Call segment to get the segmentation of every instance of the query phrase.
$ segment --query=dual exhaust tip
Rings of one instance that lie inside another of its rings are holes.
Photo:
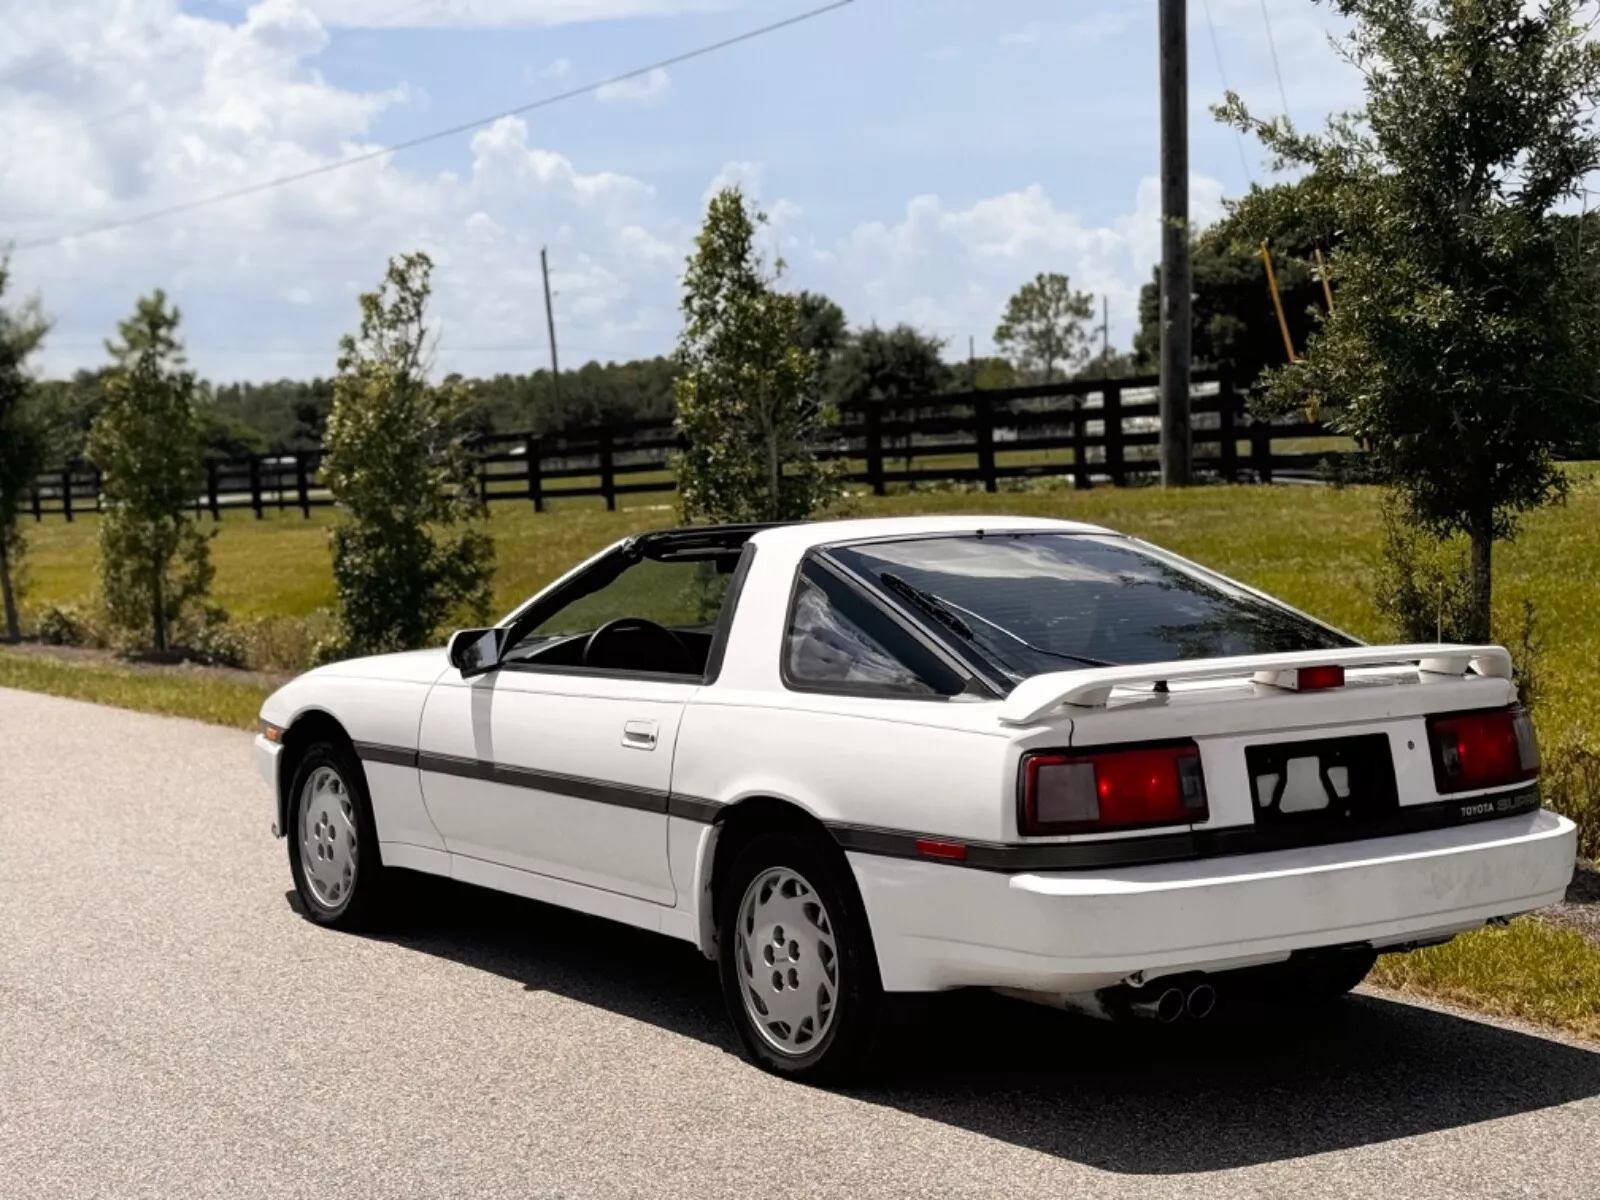
[[[1127,1010],[1130,1015],[1166,1024],[1175,1022],[1185,1017],[1195,1020],[1202,1020],[1214,1013],[1218,995],[1212,984],[1201,982],[1186,986],[1172,983],[1150,989],[1148,994],[1142,994],[1128,1003]]]

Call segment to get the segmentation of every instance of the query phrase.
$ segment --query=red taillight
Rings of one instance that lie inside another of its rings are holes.
[[[1297,672],[1297,683],[1299,691],[1325,690],[1341,688],[1345,685],[1345,668],[1341,665],[1302,667]]]
[[[1198,748],[1192,742],[1075,754],[1030,754],[1023,763],[1021,827],[1024,834],[1054,834],[1094,832],[1206,821],[1209,814]]]
[[[1519,708],[1429,718],[1428,726],[1438,792],[1445,794],[1506,786],[1533,780],[1539,776],[1540,761],[1535,734],[1527,713]]]

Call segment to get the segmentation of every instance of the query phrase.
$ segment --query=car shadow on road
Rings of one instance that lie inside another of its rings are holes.
[[[1600,1095],[1600,1053],[1373,996],[1355,996],[1323,1016],[1289,1013],[1272,1020],[1158,1026],[1104,1024],[978,991],[924,998],[899,1006],[873,1085],[854,1091],[856,1098],[1100,1169],[1131,1174],[1182,1174],[1233,1168],[1359,1147],[1494,1120]],[[565,910],[440,880],[419,880],[405,918],[383,940],[489,972],[737,1053],[712,966],[686,944]]]

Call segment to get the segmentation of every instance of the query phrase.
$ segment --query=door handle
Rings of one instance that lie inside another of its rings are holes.
[[[651,720],[630,720],[624,723],[621,743],[624,747],[645,750],[653,750],[657,744],[658,734],[658,722]]]

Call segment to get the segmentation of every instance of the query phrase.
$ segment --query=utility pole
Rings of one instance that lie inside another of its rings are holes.
[[[1192,344],[1192,279],[1189,238],[1189,217],[1187,0],[1159,0],[1162,228],[1160,376],[1161,475],[1164,486],[1185,486],[1191,481],[1191,439],[1190,400]]]
[[[1102,350],[1102,359],[1103,375],[1109,379],[1110,352],[1109,337],[1109,297],[1103,297]]]
[[[553,398],[558,411],[560,400],[559,372],[556,341],[546,248],[541,246],[541,264],[551,363]]]

